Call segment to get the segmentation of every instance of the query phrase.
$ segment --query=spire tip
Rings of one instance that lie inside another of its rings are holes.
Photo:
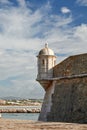
[[[45,43],[45,48],[48,48],[48,43]]]

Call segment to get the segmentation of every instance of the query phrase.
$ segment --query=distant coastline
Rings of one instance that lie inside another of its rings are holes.
[[[26,106],[41,106],[43,101],[42,99],[0,99],[0,105],[13,105],[24,106],[28,105]]]
[[[39,108],[27,108],[25,105],[25,108],[19,108],[21,107],[17,108],[15,108],[13,107],[15,106],[11,106],[14,108],[7,109],[8,108],[3,108],[1,109],[0,107],[0,113],[40,113],[41,109]]]
[[[28,100],[24,99],[22,100],[0,100],[0,113],[40,113],[42,104],[42,100],[37,100],[33,99],[35,100],[31,99],[33,100],[27,99]]]

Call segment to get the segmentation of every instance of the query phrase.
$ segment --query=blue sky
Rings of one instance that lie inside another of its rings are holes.
[[[35,81],[37,74],[37,61],[36,56],[38,53],[40,49],[44,47],[45,42],[48,42],[50,48],[54,50],[54,51],[57,56],[57,63],[61,62],[62,60],[71,55],[75,55],[81,53],[87,53],[87,0],[0,0],[0,97],[13,96],[17,97],[30,98],[43,98],[44,94],[44,91],[42,87]]]

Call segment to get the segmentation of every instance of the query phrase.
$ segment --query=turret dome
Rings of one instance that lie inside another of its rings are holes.
[[[40,50],[39,55],[49,55],[54,56],[54,53],[52,49],[48,48],[48,44],[46,43],[44,48]]]

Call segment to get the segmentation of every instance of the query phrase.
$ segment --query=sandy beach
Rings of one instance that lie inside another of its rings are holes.
[[[71,123],[67,123],[53,122],[40,122],[36,121],[35,123],[35,121],[19,120],[9,119],[5,119],[1,118],[0,121],[0,130],[87,130],[87,125],[85,124],[81,124]]]

